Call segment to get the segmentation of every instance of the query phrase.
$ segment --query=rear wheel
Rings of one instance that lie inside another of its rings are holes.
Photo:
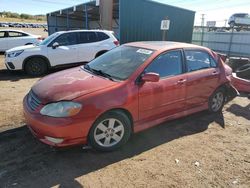
[[[213,113],[216,113],[222,111],[223,105],[224,107],[225,99],[225,93],[223,89],[217,89],[212,95],[209,100],[209,104],[208,102],[209,107],[209,111]]]
[[[233,28],[234,28],[235,24],[236,23],[232,21],[231,23],[230,21],[230,27]]]
[[[47,73],[48,69],[47,62],[42,58],[38,57],[34,57],[34,58],[29,59],[25,64],[24,70],[25,68],[26,73],[32,76],[40,76],[46,73]]]
[[[114,111],[106,113],[99,118],[97,120],[92,127],[89,134],[89,142],[92,147],[97,150],[102,151],[112,151],[120,147],[127,142],[131,134],[131,124],[129,118],[123,113],[119,111]]]

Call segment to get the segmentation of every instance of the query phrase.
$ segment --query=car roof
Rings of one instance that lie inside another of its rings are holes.
[[[113,33],[113,31],[107,30],[91,29],[93,30],[76,30],[64,31],[60,31],[56,32],[61,34],[62,33],[80,32],[102,32],[109,33]]]
[[[125,44],[125,45],[130,46],[136,47],[149,49],[157,51],[164,51],[173,49],[186,48],[194,48],[199,49],[208,50],[208,48],[192,44],[179,42],[165,41],[144,41],[140,42],[134,42]]]

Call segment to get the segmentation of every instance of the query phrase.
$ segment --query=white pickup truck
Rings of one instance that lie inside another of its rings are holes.
[[[230,26],[232,28],[236,26],[240,27],[245,26],[250,26],[250,15],[247,13],[238,13],[234,14],[229,18],[228,23]]]

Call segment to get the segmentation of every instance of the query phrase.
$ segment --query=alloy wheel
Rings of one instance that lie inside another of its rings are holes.
[[[122,140],[124,133],[124,125],[117,119],[113,118],[109,118],[100,122],[96,127],[94,131],[94,138],[97,144],[104,147],[111,147],[117,144]]]
[[[215,112],[219,110],[223,105],[224,101],[224,94],[221,92],[217,92],[212,99],[212,106],[211,106],[213,111]]]

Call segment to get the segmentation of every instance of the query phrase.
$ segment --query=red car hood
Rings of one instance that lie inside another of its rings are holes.
[[[43,103],[65,100],[71,100],[78,97],[106,88],[113,86],[118,83],[93,75],[83,70],[79,67],[75,68],[59,72],[45,77],[38,81],[32,88],[32,90]]]

